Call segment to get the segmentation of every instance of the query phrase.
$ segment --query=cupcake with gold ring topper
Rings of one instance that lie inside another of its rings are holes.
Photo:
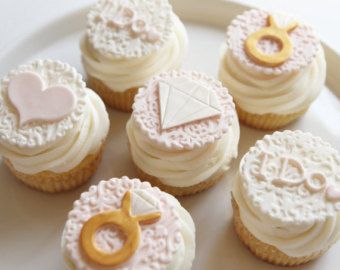
[[[312,102],[316,99],[324,85],[326,74],[326,64],[323,49],[320,42],[312,28],[294,17],[286,14],[275,13],[259,10],[249,10],[238,16],[233,20],[228,28],[226,44],[222,45],[219,73],[219,78],[229,90],[235,101],[240,121],[250,126],[260,129],[277,129],[290,123],[306,112]]]
[[[124,269],[128,270],[139,269],[176,270],[174,269],[190,270],[195,254],[195,227],[190,215],[179,203],[174,197],[153,187],[149,183],[125,177],[119,179],[115,178],[106,181],[102,181],[96,186],[90,187],[89,191],[83,193],[70,212],[64,230],[62,238],[62,250],[68,269],[86,270],[107,269]]]
[[[71,189],[78,186],[88,180],[96,170],[100,162],[103,148],[109,128],[109,119],[104,105],[100,98],[92,90],[87,89],[81,76],[73,67],[59,61],[47,60],[37,60],[11,71],[0,81],[0,154],[4,159],[5,163],[15,176],[31,187],[48,192],[57,192]]]

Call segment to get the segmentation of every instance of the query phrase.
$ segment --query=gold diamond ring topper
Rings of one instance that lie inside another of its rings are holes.
[[[274,17],[270,14],[267,19],[269,26],[263,28],[258,31],[253,33],[246,39],[245,44],[245,50],[247,54],[251,59],[251,60],[260,65],[268,67],[276,67],[281,65],[290,58],[293,52],[293,47],[288,33],[294,30],[298,26],[298,22],[294,22],[283,28],[280,28],[275,21]],[[266,54],[260,51],[257,45],[260,40],[265,38],[270,39],[278,43],[280,47],[280,51],[272,54]]]
[[[90,218],[84,225],[81,231],[80,239],[82,248],[89,259],[98,264],[104,266],[114,266],[119,265],[126,261],[134,255],[139,245],[141,237],[141,231],[140,224],[150,224],[156,222],[161,216],[161,212],[152,213],[143,215],[133,216],[131,210],[131,192],[127,191],[124,196],[122,202],[121,209],[114,211],[101,213]],[[95,242],[95,236],[98,229],[105,225],[110,225],[110,224],[115,226],[124,233],[126,240],[122,248],[112,253],[103,252],[102,250],[98,248]]]

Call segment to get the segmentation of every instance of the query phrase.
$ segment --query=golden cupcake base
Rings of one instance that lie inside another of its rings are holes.
[[[108,87],[101,81],[93,77],[89,76],[88,77],[87,84],[89,88],[95,91],[103,100],[109,107],[120,110],[126,112],[132,112],[132,106],[134,101],[134,97],[136,94],[138,90],[138,88],[132,88],[122,92],[120,92],[112,90]]]
[[[220,171],[215,174],[206,180],[200,183],[196,184],[192,186],[184,187],[180,187],[170,186],[163,183],[157,178],[146,173],[135,164],[134,163],[138,175],[141,180],[150,182],[152,186],[156,186],[160,188],[161,190],[171,194],[175,196],[181,196],[192,195],[198,193],[207,189],[211,187],[215,184],[222,179],[222,177],[225,173],[225,171]]]
[[[273,246],[265,243],[256,238],[244,225],[241,220],[240,215],[239,208],[234,198],[232,198],[232,204],[234,215],[234,226],[237,234],[240,239],[250,250],[253,254],[262,260],[278,266],[296,266],[304,264],[316,259],[322,256],[329,248],[328,247],[324,250],[312,254],[308,256],[298,257],[291,257],[285,254]]]
[[[241,122],[249,126],[257,129],[266,130],[275,130],[283,127],[294,121],[301,116],[306,112],[308,108],[305,109],[296,113],[283,115],[275,114],[264,114],[262,115],[258,114],[254,114],[247,112],[240,108],[240,106],[236,105],[238,116]]]
[[[102,157],[103,149],[102,145],[97,153],[89,155],[83,159],[83,161],[70,171],[62,173],[56,173],[49,171],[44,171],[33,175],[22,173],[16,170],[8,159],[4,159],[4,161],[7,166],[15,176],[27,185],[37,190],[50,193],[56,193],[73,189],[87,182],[96,171],[100,163]]]

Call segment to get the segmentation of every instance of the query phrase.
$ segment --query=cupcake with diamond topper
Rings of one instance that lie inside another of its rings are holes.
[[[146,180],[166,191],[174,195],[186,195],[196,193],[208,188],[218,181],[229,168],[231,161],[238,155],[239,125],[234,103],[226,88],[219,82],[213,78],[202,73],[190,71],[172,71],[160,74],[151,79],[145,87],[141,88],[136,96],[131,117],[127,124],[127,131],[132,158],[141,179]]]
[[[319,257],[329,249],[340,237],[340,156],[338,152],[320,138],[301,131],[284,131],[265,136],[262,140],[258,141],[241,160],[239,173],[234,183],[232,193],[232,202],[234,210],[234,222],[237,234],[247,247],[258,257],[273,264],[287,266],[293,266],[303,264]]]
[[[134,96],[139,88],[145,84],[151,77],[161,72],[177,68],[181,65],[187,46],[187,35],[183,24],[173,12],[168,0],[99,0],[90,10],[87,17],[87,29],[86,34],[81,40],[82,59],[88,78],[88,83],[102,98],[109,107],[130,112]]]
[[[114,178],[107,181],[102,181],[96,186],[90,187],[89,191],[81,194],[80,199],[75,201],[73,209],[69,213],[62,237],[62,250],[65,261],[69,270],[122,269],[130,270],[139,269],[147,269],[168,270],[177,269],[190,270],[195,254],[195,226],[190,215],[174,197],[153,187],[149,183],[124,177],[120,179]]]
[[[326,74],[326,63],[323,48],[313,29],[309,26],[290,15],[259,10],[249,10],[238,16],[232,21],[227,31],[227,40],[222,49],[219,73],[219,78],[228,88],[236,103],[240,121],[250,126],[261,129],[277,129],[292,122],[307,111],[311,103],[316,99],[324,85]]]
[[[97,169],[101,159],[103,146],[109,129],[109,119],[104,105],[100,98],[92,91],[86,88],[81,76],[76,70],[67,64],[58,61],[48,60],[37,60],[13,70],[0,81],[0,153],[5,163],[14,174],[18,178],[28,185],[42,191],[51,192],[57,192],[71,189],[87,181]]]

